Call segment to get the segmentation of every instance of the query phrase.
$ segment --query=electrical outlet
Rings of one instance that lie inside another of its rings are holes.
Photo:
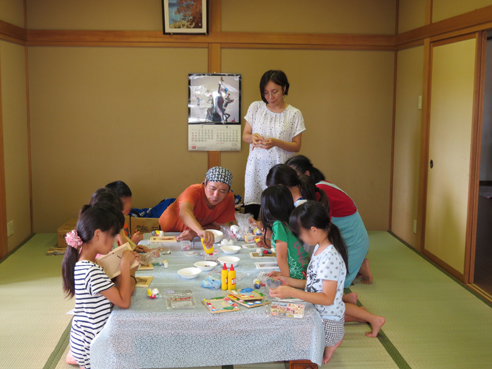
[[[7,237],[11,237],[14,233],[14,222],[13,220],[7,223]]]
[[[413,233],[416,234],[417,234],[417,220],[414,220],[413,223]]]
[[[419,95],[418,98],[418,109],[421,110],[422,108],[422,95]]]

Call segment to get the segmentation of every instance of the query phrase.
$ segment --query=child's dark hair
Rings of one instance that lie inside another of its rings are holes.
[[[303,155],[297,155],[288,159],[285,164],[295,169],[299,173],[304,174],[309,170],[309,175],[313,180],[315,184],[321,181],[325,180],[325,176],[320,170],[313,166],[311,162],[308,158]]]
[[[102,187],[94,192],[91,198],[90,205],[93,206],[97,204],[107,203],[113,205],[121,211],[123,211],[123,205],[121,200],[119,196],[115,192],[111,190],[106,187]]]
[[[331,222],[329,213],[319,202],[313,201],[308,201],[295,208],[291,215],[290,214],[289,224],[293,232],[299,237],[301,227],[307,229],[314,227],[328,232],[328,238],[340,254],[345,263],[348,272],[348,254],[346,245],[337,226]]]
[[[111,232],[111,236],[116,236],[124,226],[124,217],[122,211],[111,204],[103,202],[95,205],[86,205],[81,209],[77,223],[76,230],[78,235],[84,243],[90,242],[94,236],[95,231],[98,229],[104,232]],[[75,247],[67,246],[62,264],[63,289],[68,297],[73,297],[75,293],[74,271],[75,265],[79,258],[80,247],[76,249]]]
[[[129,187],[125,182],[121,181],[116,181],[108,184],[105,187],[111,190],[118,196],[121,198],[124,197],[132,197],[132,192]]]
[[[298,186],[301,194],[304,199],[318,201],[330,212],[329,202],[325,192],[316,187],[315,182],[309,176],[303,175],[298,176],[297,171],[287,164],[277,164],[271,168],[267,176],[267,186],[280,185],[284,185],[288,187],[293,187]]]
[[[260,85],[259,85],[261,97],[264,102],[268,104],[268,102],[264,96],[265,88],[270,81],[282,87],[282,91],[283,95],[288,95],[290,85],[287,78],[286,74],[280,70],[269,70],[263,74],[260,80]]]
[[[271,186],[263,191],[261,197],[261,220],[265,229],[264,238],[266,235],[266,230],[272,231],[272,226],[275,221],[282,221],[287,227],[289,224],[289,217],[291,213],[295,208],[290,190],[284,186]]]

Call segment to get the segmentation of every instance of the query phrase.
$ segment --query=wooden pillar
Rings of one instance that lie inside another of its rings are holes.
[[[2,100],[1,81],[1,63],[0,66],[0,260],[8,254],[7,222],[6,205],[5,175],[4,152],[3,122]]]
[[[210,34],[217,33],[221,31],[221,0],[211,0],[209,4],[209,30]],[[218,43],[209,43],[208,54],[208,73],[221,73],[221,45]],[[208,151],[208,168],[221,165],[220,151]]]

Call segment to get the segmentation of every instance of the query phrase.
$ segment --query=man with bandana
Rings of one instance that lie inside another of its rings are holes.
[[[196,184],[192,185],[179,195],[175,202],[168,207],[160,217],[159,222],[161,229],[166,232],[183,232],[176,238],[179,240],[191,240],[197,236],[203,239],[204,244],[209,248],[214,244],[214,234],[204,229],[218,229],[223,224],[235,220],[235,205],[233,193],[230,190],[232,182],[232,175],[230,171],[225,168],[217,166],[209,169],[204,182],[200,184]]]

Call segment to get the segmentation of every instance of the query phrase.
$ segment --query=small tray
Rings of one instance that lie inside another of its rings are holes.
[[[205,306],[212,314],[232,312],[239,311],[239,308],[235,301],[230,298],[226,300],[223,300],[227,297],[218,297],[214,298],[208,299],[203,299],[202,302]]]
[[[260,253],[256,252],[251,252],[249,253],[251,257],[251,258],[255,258],[262,259],[272,258],[276,259],[277,255],[274,253],[270,254],[266,254],[260,255]]]
[[[305,307],[306,309],[306,303],[302,301],[296,300],[288,301],[290,300],[272,300],[269,304],[265,305],[265,309],[266,315],[270,317],[283,318],[295,318],[300,319],[304,317]]]
[[[138,270],[140,271],[145,270],[154,270],[154,266],[152,264],[146,265],[142,264],[140,265]]]
[[[166,290],[163,295],[166,301],[166,305],[167,309],[195,309],[196,305],[193,293],[191,290]]]
[[[136,287],[139,287],[148,288],[153,280],[154,277],[152,276],[135,276],[137,283],[136,282]]]
[[[158,243],[173,242],[177,242],[176,236],[153,236],[151,237],[150,238],[150,243]]]
[[[277,269],[279,268],[277,262],[274,262],[267,261],[263,262],[255,262],[255,265],[257,269]]]

